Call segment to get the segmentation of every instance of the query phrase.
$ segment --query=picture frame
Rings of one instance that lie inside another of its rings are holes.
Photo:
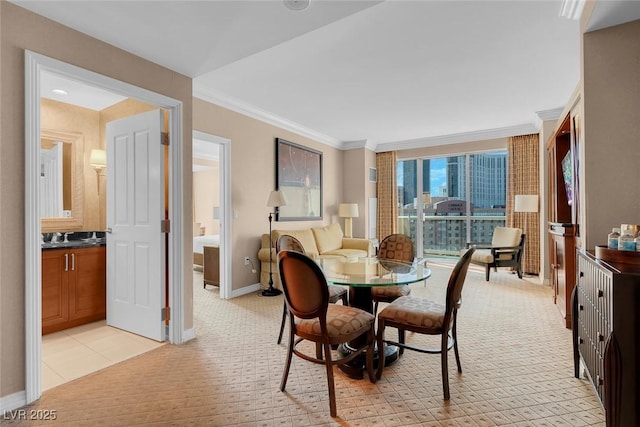
[[[276,221],[298,221],[321,220],[323,216],[322,199],[322,152],[276,137],[276,186],[283,194],[287,204],[276,209]]]

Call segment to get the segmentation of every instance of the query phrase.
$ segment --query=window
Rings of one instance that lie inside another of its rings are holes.
[[[495,226],[505,226],[506,188],[506,151],[498,151],[445,157],[404,160],[398,161],[397,167],[398,197],[398,232],[409,235],[423,251],[424,256],[458,254],[468,241],[479,242],[490,242]]]

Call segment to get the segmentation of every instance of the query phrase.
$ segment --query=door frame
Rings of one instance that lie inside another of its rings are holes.
[[[222,208],[220,214],[220,221],[222,225],[220,229],[220,277],[221,281],[220,292],[220,299],[228,299],[232,298],[232,277],[230,265],[232,249],[231,242],[232,229],[231,214],[231,141],[226,138],[196,130],[192,130],[193,138],[209,142],[218,144],[220,148],[220,160],[222,173],[220,174],[220,196]]]
[[[172,310],[171,322],[168,329],[168,341],[174,344],[183,343],[184,307],[183,289],[184,263],[183,208],[185,203],[183,190],[183,102],[175,99],[30,51],[25,50],[25,314],[25,388],[27,404],[39,399],[42,393],[41,386],[42,317],[41,312],[41,232],[39,201],[39,177],[40,115],[41,71],[47,71],[154,105],[169,111],[169,136],[171,143],[169,147],[169,217],[175,225],[170,233],[167,260],[169,271],[169,299]]]

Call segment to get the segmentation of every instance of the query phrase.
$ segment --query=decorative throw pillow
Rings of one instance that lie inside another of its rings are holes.
[[[343,231],[338,223],[334,223],[323,227],[312,228],[312,230],[318,250],[320,254],[342,248]]]

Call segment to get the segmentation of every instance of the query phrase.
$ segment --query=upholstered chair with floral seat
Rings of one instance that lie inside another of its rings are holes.
[[[391,234],[383,239],[380,243],[377,257],[382,264],[385,260],[402,261],[411,264],[414,259],[414,245],[411,239],[407,236],[403,234]],[[379,302],[383,302],[390,303],[394,301],[399,297],[409,295],[411,291],[410,287],[405,285],[397,286],[377,286],[372,288],[372,299],[374,303],[374,314],[377,313]]]
[[[285,250],[278,253],[278,266],[290,320],[288,351],[280,387],[281,392],[285,390],[293,355],[314,363],[325,364],[329,395],[330,413],[333,418],[337,416],[333,366],[345,364],[366,352],[366,367],[370,381],[375,384],[376,380],[373,368],[375,341],[374,327],[375,317],[366,311],[353,307],[336,304],[329,304],[329,292],[326,279],[319,265],[312,259],[298,252]],[[366,338],[362,346],[354,349],[345,356],[341,356],[339,352],[335,352],[336,360],[330,347],[353,341],[363,336]],[[305,341],[309,341],[321,346],[322,351],[318,355],[317,346],[315,357],[308,353],[308,347],[300,346]]]
[[[458,372],[462,372],[457,342],[457,313],[461,305],[463,287],[472,256],[475,250],[471,248],[459,259],[451,274],[447,286],[445,304],[424,298],[409,296],[400,297],[383,309],[378,315],[378,322],[377,345],[380,354],[384,355],[384,345],[389,344],[399,346],[401,350],[406,349],[427,353],[441,354],[442,379],[444,399],[449,401],[450,397],[448,374],[448,350],[453,347],[455,355]],[[405,342],[405,331],[429,335],[441,335],[441,348],[432,349],[410,345]],[[388,327],[398,328],[399,342],[390,341],[385,339],[385,330]],[[377,379],[381,378],[384,366],[381,360],[378,364]]]
[[[276,242],[276,254],[282,250],[287,250],[299,252],[304,254],[304,248],[299,240],[290,235],[280,235]],[[335,285],[328,285],[329,291],[329,303],[336,303],[341,300],[343,305],[348,305],[348,292],[346,288]],[[282,340],[287,314],[286,301],[283,305],[283,310],[281,324],[277,343],[280,344]]]

